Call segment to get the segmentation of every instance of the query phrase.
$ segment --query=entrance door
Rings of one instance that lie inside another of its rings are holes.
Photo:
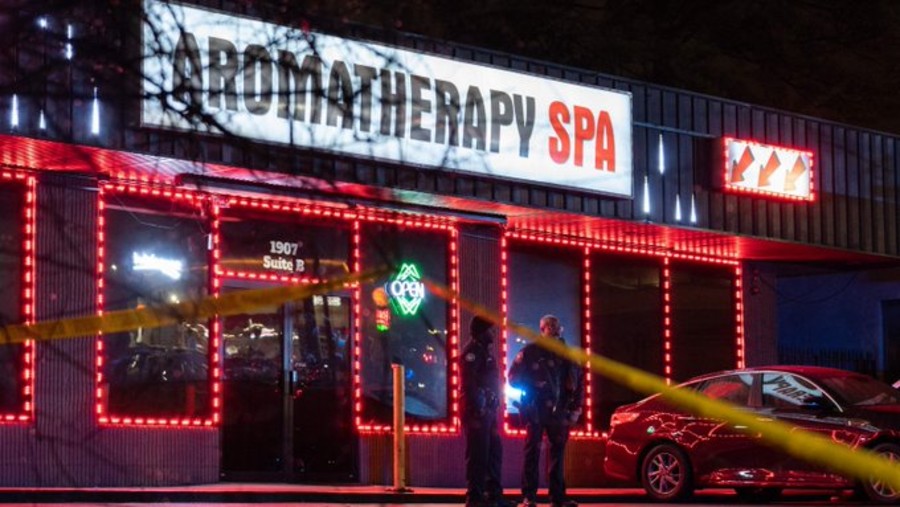
[[[255,312],[223,318],[223,373],[222,476],[223,480],[321,482],[355,482],[358,476],[358,442],[352,426],[352,383],[350,366],[351,308],[351,297],[346,293],[318,295],[283,306],[262,309]],[[225,291],[249,287],[230,286]]]

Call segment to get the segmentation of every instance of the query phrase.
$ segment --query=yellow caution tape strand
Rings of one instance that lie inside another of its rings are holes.
[[[590,353],[578,347],[569,346],[559,340],[548,338],[525,326],[510,322],[506,327],[514,333],[577,364],[588,365],[592,371],[632,390],[647,395],[658,393],[671,405],[696,415],[725,421],[751,434],[758,433],[766,444],[780,449],[793,456],[814,464],[822,465],[844,475],[866,481],[873,478],[889,485],[896,491],[900,491],[900,466],[886,458],[864,448],[852,448],[815,433],[799,429],[791,425],[773,419],[763,418],[718,400],[714,400],[688,389],[676,389],[668,385],[665,379],[599,355]],[[425,280],[428,290],[447,300],[458,299],[460,306],[472,313],[492,322],[499,327],[503,326],[502,316],[478,304],[461,299],[455,292],[442,285],[431,280]]]
[[[0,343],[19,344],[29,340],[39,341],[81,337],[104,333],[108,334],[133,330],[139,328],[151,328],[168,326],[185,322],[210,319],[216,316],[229,316],[264,307],[280,305],[292,301],[370,281],[388,273],[387,268],[369,272],[338,277],[326,282],[229,292],[218,296],[210,296],[198,301],[192,301],[133,309],[107,312],[102,315],[89,316],[42,322],[30,325],[13,325],[0,328]]]

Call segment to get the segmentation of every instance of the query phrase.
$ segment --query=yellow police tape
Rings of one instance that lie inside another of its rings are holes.
[[[375,271],[338,277],[327,282],[230,292],[217,296],[211,296],[200,300],[128,310],[113,311],[98,315],[43,322],[30,325],[16,325],[0,328],[0,343],[22,343],[28,340],[50,340],[88,336],[100,333],[116,333],[142,328],[160,327],[221,316],[235,315],[263,307],[278,305],[371,280],[388,273],[387,268]]]
[[[900,466],[886,458],[866,449],[853,449],[814,433],[802,430],[785,423],[769,419],[761,420],[757,416],[738,409],[727,403],[711,399],[688,389],[676,389],[669,386],[664,379],[602,356],[589,353],[580,348],[568,346],[559,340],[547,338],[527,327],[510,322],[506,328],[518,335],[578,364],[586,364],[595,372],[619,384],[646,395],[658,393],[671,404],[696,415],[722,420],[738,427],[745,427],[745,432],[753,434],[757,433],[769,444],[807,462],[825,466],[839,473],[865,481],[875,479],[889,485],[896,491],[900,491]],[[459,298],[460,306],[492,322],[499,327],[503,326],[502,316],[482,306]],[[431,280],[425,280],[429,290],[446,299],[452,299],[458,296],[453,291]]]

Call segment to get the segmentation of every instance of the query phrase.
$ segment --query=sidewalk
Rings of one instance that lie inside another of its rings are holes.
[[[413,487],[411,492],[398,493],[385,486],[368,486],[302,485],[271,483],[259,484],[236,483],[216,483],[218,484],[174,487],[119,488],[0,488],[0,504],[29,502],[42,503],[330,503],[353,504],[463,504],[465,491],[461,488],[445,488]],[[594,488],[569,488],[570,496],[580,503],[606,503],[632,501],[644,501],[644,492],[638,489]],[[504,493],[509,500],[519,501],[521,497],[518,489],[508,488]],[[545,490],[541,490],[539,499],[543,504],[549,501]]]
[[[277,483],[218,483],[217,484],[170,487],[122,488],[0,488],[0,504],[23,503],[57,504],[62,503],[196,503],[204,504],[275,503],[361,504],[465,504],[464,488],[443,488],[413,487],[410,493],[395,493],[385,486],[357,485],[304,485]],[[582,504],[631,503],[649,502],[641,488],[569,488],[569,497]],[[694,500],[703,503],[727,502],[735,496],[732,489],[700,490]],[[828,499],[830,492],[796,490],[786,492],[784,500],[795,501]],[[517,502],[521,500],[521,495],[517,488],[506,488],[504,497]],[[549,502],[546,489],[539,491],[539,502],[545,504]]]

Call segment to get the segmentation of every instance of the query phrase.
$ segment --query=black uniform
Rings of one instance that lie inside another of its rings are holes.
[[[580,417],[584,394],[581,369],[576,365],[535,344],[528,344],[516,357],[509,373],[509,384],[524,391],[518,407],[526,426],[526,435],[522,490],[525,499],[534,501],[538,490],[538,466],[542,436],[546,432],[550,446],[550,466],[549,489],[551,500],[554,504],[563,504],[566,500],[566,490],[563,472],[565,446],[568,439],[570,426]]]
[[[467,505],[503,504],[501,480],[502,450],[497,419],[497,408],[499,404],[499,369],[490,348],[492,338],[489,325],[487,329],[477,329],[472,338],[463,349],[461,365],[462,387],[462,421],[466,439],[466,457]]]

